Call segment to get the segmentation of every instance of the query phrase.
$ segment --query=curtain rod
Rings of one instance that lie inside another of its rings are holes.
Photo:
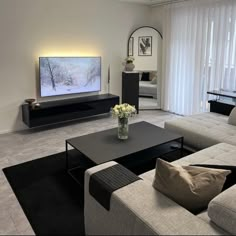
[[[170,4],[183,2],[187,1],[191,1],[189,0],[170,0],[168,1],[159,3],[155,3],[150,6],[154,7],[166,5],[169,5]]]

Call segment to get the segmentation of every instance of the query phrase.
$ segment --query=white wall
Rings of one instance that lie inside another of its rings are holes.
[[[2,133],[25,128],[21,120],[21,113],[20,106],[25,98],[36,97],[37,93],[38,59],[39,56],[102,56],[102,89],[101,94],[107,92],[107,73],[108,65],[111,64],[111,92],[120,96],[121,90],[121,72],[123,69],[122,62],[127,53],[127,41],[130,33],[137,27],[149,24],[151,8],[141,5],[120,2],[117,0],[0,0],[0,111],[0,133]]]
[[[163,37],[163,28],[165,13],[164,6],[157,6],[159,7],[154,7],[151,9],[150,20],[150,24],[160,32]],[[161,56],[160,55],[159,61],[161,61],[161,65],[158,66],[160,66],[159,69],[158,77],[161,78],[159,81],[158,93],[157,93],[159,96],[159,107],[162,108],[163,101],[162,90],[163,82],[165,78],[164,77],[162,72],[163,70],[164,64],[164,60],[165,56],[163,54],[163,50],[161,50]],[[165,38],[162,39],[162,44],[161,49],[163,48]]]
[[[155,27],[163,36],[163,21],[165,12],[164,10],[164,6],[158,6],[160,7],[155,7],[151,8],[150,21],[151,26]]]

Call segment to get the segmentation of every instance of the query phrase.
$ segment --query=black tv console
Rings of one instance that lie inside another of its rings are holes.
[[[69,99],[43,102],[40,103],[40,107],[36,108],[26,103],[22,104],[22,115],[23,121],[27,126],[31,128],[50,124],[82,118],[88,117],[101,114],[108,113],[113,106],[119,103],[119,96],[114,95],[110,94],[104,94],[100,95],[96,95]]]

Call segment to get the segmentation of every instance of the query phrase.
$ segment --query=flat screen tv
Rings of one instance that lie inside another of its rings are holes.
[[[83,93],[101,91],[101,57],[39,57],[40,85],[40,96],[43,97],[62,95]]]

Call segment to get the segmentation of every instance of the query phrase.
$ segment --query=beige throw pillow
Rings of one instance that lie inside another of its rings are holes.
[[[229,116],[228,123],[228,124],[235,125],[236,127],[236,107],[234,107]]]
[[[221,192],[227,175],[232,172],[228,170],[214,169],[200,167],[186,166],[182,166],[174,165],[158,158],[156,166],[156,172],[155,177],[153,183],[153,187],[171,199],[191,212],[196,213],[207,207],[208,203],[216,196]]]
[[[149,83],[153,84],[157,84],[157,78],[155,78]]]
[[[152,81],[152,80],[157,79],[157,72],[155,71],[153,71],[149,73],[149,80]]]

